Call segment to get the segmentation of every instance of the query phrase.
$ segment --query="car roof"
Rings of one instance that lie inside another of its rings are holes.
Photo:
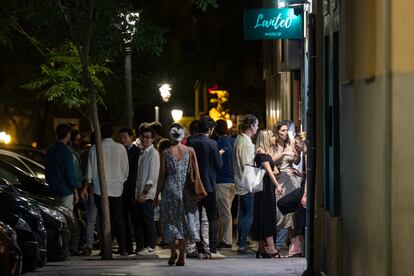
[[[10,156],[17,157],[24,160],[25,161],[31,162],[38,166],[39,166],[44,169],[45,167],[41,164],[27,157],[9,150],[0,149],[0,154],[2,154]]]

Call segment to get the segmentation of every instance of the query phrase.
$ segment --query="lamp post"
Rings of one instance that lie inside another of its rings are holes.
[[[130,45],[133,39],[134,35],[136,31],[136,24],[139,19],[139,13],[138,12],[134,13],[119,13],[120,23],[116,25],[121,32],[122,32],[124,45],[125,45],[125,83],[126,91],[125,89],[126,97],[126,126],[132,129],[133,123],[133,118],[134,114],[132,100],[132,81],[131,58],[131,49]]]

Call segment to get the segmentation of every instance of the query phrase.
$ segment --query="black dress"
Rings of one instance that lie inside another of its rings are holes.
[[[252,236],[253,240],[258,241],[266,240],[265,239],[270,236],[273,236],[276,230],[276,206],[275,187],[272,183],[267,173],[266,173],[263,179],[263,191],[254,194],[254,211],[253,215]],[[259,166],[264,162],[268,162],[273,170],[275,165],[270,155],[264,154],[257,154],[255,158],[256,165]]]

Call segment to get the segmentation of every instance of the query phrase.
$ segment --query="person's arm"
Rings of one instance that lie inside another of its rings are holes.
[[[304,186],[304,191],[301,201],[302,206],[305,208],[307,207],[307,178],[306,177]],[[305,174],[304,172],[305,178],[307,174],[306,175],[307,165],[307,157],[305,153],[304,157],[305,165]]]
[[[269,162],[267,161],[262,163],[262,168],[264,168],[272,183],[275,186],[277,193],[282,194],[282,187],[278,182],[272,170]]]
[[[124,183],[127,180],[129,172],[129,166],[128,155],[126,150],[125,147],[124,147],[120,145],[121,155],[121,168],[122,174],[124,178],[122,182]]]
[[[140,197],[140,202],[145,202],[146,198],[146,196],[155,183],[158,181],[160,165],[160,158],[158,153],[155,149],[149,160],[150,168],[147,178],[145,182],[144,189]]]
[[[80,187],[80,183],[77,183],[75,175],[74,161],[72,152],[69,149],[65,151],[65,155],[64,156],[65,158],[66,178],[68,185],[72,190],[75,190]]]
[[[95,169],[96,162],[95,161],[96,156],[95,151],[95,146],[94,146],[90,149],[89,153],[87,169],[87,180],[88,184],[91,184],[92,182],[93,177],[93,173]]]
[[[220,170],[223,164],[222,158],[220,152],[219,154],[218,144],[215,142],[213,142],[211,148],[213,160],[213,167],[216,172]]]
[[[266,170],[266,172],[270,179],[272,183],[275,187],[277,192],[280,194],[282,193],[282,188],[278,181],[277,180],[274,174],[274,172],[271,167],[269,162],[267,161],[263,162],[262,163],[262,168]],[[258,153],[261,153],[261,150],[259,150]]]
[[[253,160],[252,158],[254,155],[255,154],[250,151],[252,150],[248,144],[242,144],[239,150],[240,162],[242,171],[243,173],[244,167],[246,164],[253,165]]]
[[[165,167],[166,155],[165,151],[161,153],[160,161],[159,172],[157,187],[156,193],[154,199],[154,205],[158,205],[158,200],[159,196],[163,189],[166,173]]]

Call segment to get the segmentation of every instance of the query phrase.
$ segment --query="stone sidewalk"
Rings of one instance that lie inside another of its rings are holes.
[[[49,263],[43,268],[38,269],[34,272],[25,274],[29,276],[58,275],[115,275],[119,276],[126,275],[193,275],[199,276],[210,275],[280,275],[299,276],[306,268],[306,260],[303,258],[260,259],[256,259],[254,255],[238,255],[233,251],[223,249],[222,253],[228,256],[223,260],[209,260],[187,259],[186,266],[182,267],[168,266],[167,263],[169,255],[169,250],[158,250],[158,256],[140,256],[132,255],[123,257],[115,255],[114,259],[109,261],[102,261],[98,256],[88,257],[73,257],[68,261],[57,263]]]

